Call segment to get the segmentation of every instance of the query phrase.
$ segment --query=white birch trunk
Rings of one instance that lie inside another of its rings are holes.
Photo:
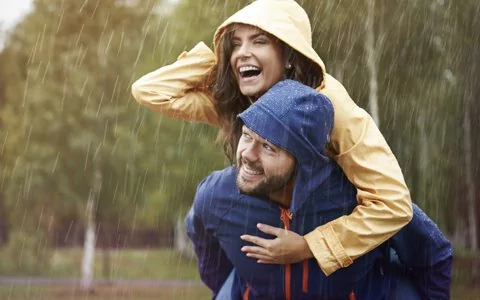
[[[95,160],[94,163],[94,174],[92,182],[92,188],[87,203],[85,217],[86,217],[85,226],[84,248],[82,262],[82,271],[81,286],[83,291],[90,293],[94,291],[93,280],[93,275],[95,252],[96,237],[95,222],[95,216],[96,204],[101,190],[102,180],[101,172],[99,168],[99,162]]]
[[[81,286],[83,291],[89,292],[93,292],[93,271],[95,251],[95,225],[93,220],[94,204],[94,195],[90,195],[88,201],[86,211],[86,224],[84,242],[84,248],[82,262],[82,271]]]
[[[380,127],[380,123],[378,101],[378,74],[377,67],[378,57],[377,53],[378,51],[376,46],[374,28],[374,20],[375,0],[368,0],[367,3],[368,7],[367,12],[367,16],[365,24],[366,35],[365,42],[365,50],[366,54],[367,66],[369,73],[370,77],[369,82],[369,103],[370,113],[377,126]]]
[[[186,228],[185,226],[184,219],[179,216],[178,217],[176,221],[174,235],[174,246],[177,251],[182,254],[188,257],[194,257],[193,245],[192,244],[186,232]]]

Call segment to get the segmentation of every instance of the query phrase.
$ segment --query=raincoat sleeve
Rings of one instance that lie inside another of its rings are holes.
[[[407,274],[419,292],[422,299],[433,299],[437,300],[450,299],[451,274],[453,257],[451,244],[442,233],[433,221],[417,206],[413,204],[413,217],[410,223],[399,231],[390,241],[392,247],[396,252],[401,263],[406,269]]]
[[[334,107],[334,123],[330,143],[327,147],[330,155],[340,166],[348,178],[357,188],[357,200],[359,204],[350,215],[343,216],[319,227],[305,236],[308,245],[322,270],[327,276],[339,269],[350,265],[354,260],[380,245],[396,233],[409,222],[412,216],[412,205],[409,192],[404,180],[402,172],[394,155],[370,115],[354,103],[343,86],[331,76],[327,74],[324,86],[318,90],[331,100]]]
[[[200,276],[202,281],[212,290],[214,299],[231,272],[234,268],[221,247],[219,242],[213,233],[212,222],[208,222],[209,218],[208,211],[211,207],[205,193],[203,193],[203,183],[201,183],[197,191],[193,205],[186,218],[187,235],[188,235],[193,244],[195,253],[197,258],[197,262]]]
[[[132,88],[132,95],[136,101],[154,111],[172,118],[196,122],[206,123],[212,125],[217,125],[218,119],[214,106],[211,94],[211,90],[207,86],[207,79],[216,61],[214,53],[202,41],[188,52],[183,52],[173,64],[165,66],[143,76],[133,83]]]

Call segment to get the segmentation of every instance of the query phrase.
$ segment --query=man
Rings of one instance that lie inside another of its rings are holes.
[[[389,241],[327,277],[322,271],[307,248],[301,256],[308,258],[298,263],[282,265],[262,264],[243,254],[242,248],[251,245],[239,237],[246,235],[268,238],[267,234],[257,228],[258,223],[285,228],[289,234],[303,235],[318,226],[350,213],[357,204],[355,187],[349,182],[341,170],[323,151],[333,124],[333,107],[328,99],[314,90],[295,81],[285,80],[275,85],[244,112],[239,115],[244,124],[237,151],[237,165],[213,173],[199,184],[193,206],[187,218],[188,233],[193,242],[197,256],[201,278],[213,292],[214,298],[231,272],[235,268],[235,275],[231,289],[231,299],[392,299],[392,292],[396,287],[398,271],[390,261],[390,248],[395,250],[402,265],[402,274],[409,276],[423,299],[448,299],[452,255],[451,246],[432,221],[415,206],[413,220]]]

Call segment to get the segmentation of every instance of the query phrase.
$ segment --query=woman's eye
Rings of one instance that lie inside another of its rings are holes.
[[[256,41],[255,39],[255,44],[266,44],[269,42],[265,39],[257,39]]]

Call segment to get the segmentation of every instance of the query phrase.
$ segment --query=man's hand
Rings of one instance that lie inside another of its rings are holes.
[[[307,243],[303,237],[292,231],[286,230],[282,228],[273,227],[265,224],[257,224],[258,229],[265,233],[275,236],[277,237],[273,239],[264,239],[257,236],[243,235],[240,237],[242,240],[250,242],[257,246],[245,246],[241,248],[241,251],[245,252],[247,256],[257,259],[257,263],[272,264],[287,264],[296,263],[314,257]]]

